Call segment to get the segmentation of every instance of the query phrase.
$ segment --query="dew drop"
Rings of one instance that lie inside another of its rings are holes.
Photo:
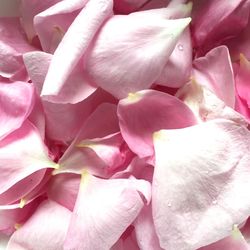
[[[172,205],[169,201],[168,206],[169,207],[173,206]]]
[[[183,46],[184,45],[180,44],[179,43],[178,48],[181,52],[182,51],[184,50]]]

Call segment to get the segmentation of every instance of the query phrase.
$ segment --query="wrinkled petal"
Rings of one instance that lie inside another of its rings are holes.
[[[215,48],[207,53],[204,57],[197,58],[193,63],[193,76],[196,81],[203,86],[205,86],[210,90],[216,94],[227,106],[234,108],[235,102],[235,87],[233,71],[230,59],[230,55],[228,49],[224,45],[219,47]]]
[[[224,250],[249,250],[250,248],[250,247],[245,240],[237,226],[236,225],[233,229],[232,235],[223,239],[208,246],[200,248],[199,250],[219,250],[217,249]]]
[[[63,249],[63,245],[64,239],[66,235],[69,222],[70,222],[71,212],[67,209],[52,201],[47,200],[42,203],[37,209],[30,219],[21,226],[11,237],[6,250],[23,250],[30,249],[34,250],[49,249],[53,250],[58,249]]]
[[[111,0],[99,1],[101,0],[91,0],[86,4],[85,8],[83,8],[70,27],[55,52],[50,65],[44,84],[42,91],[42,95],[54,95],[58,94],[64,83],[72,71],[88,48],[93,38],[100,27],[107,18],[111,15],[112,11],[113,4]],[[58,68],[60,68],[60,76],[58,76]]]
[[[0,165],[1,169],[0,182],[0,193],[3,193],[15,184],[31,174],[41,169],[50,168],[55,168],[58,166],[48,158],[47,154],[47,150],[40,136],[34,126],[30,122],[26,121],[20,128],[3,139],[0,143]]]
[[[249,177],[250,173],[249,164],[250,133],[247,129],[234,122],[218,119],[188,128],[173,130],[162,130],[154,134],[154,141],[156,162],[152,187],[152,200],[153,216],[156,232],[159,238],[161,247],[168,250],[185,249],[193,250],[219,240],[229,235],[234,225],[238,225],[248,218],[250,209],[250,202],[248,198],[248,193],[244,191],[249,189]]]
[[[161,14],[152,14],[149,10],[144,12],[136,12],[129,15],[117,15],[109,19],[101,29],[92,48],[88,52],[88,56],[85,63],[86,70],[92,78],[96,84],[113,95],[118,98],[122,98],[126,97],[128,93],[133,92],[147,88],[151,86],[159,76],[165,65],[177,42],[179,37],[191,20],[190,18],[171,20]],[[151,12],[155,13],[155,9]]]
[[[70,249],[84,249],[88,250],[110,249],[116,242],[129,225],[132,223],[144,205],[143,201],[135,185],[145,185],[145,181],[136,180],[116,179],[109,180],[99,179],[85,172],[82,177],[82,182],[70,224],[69,229],[65,243],[65,248]]]
[[[142,158],[144,157],[153,156],[154,151],[153,148],[152,136],[153,132],[160,130],[160,129],[181,128],[193,125],[196,123],[196,119],[190,109],[186,105],[176,98],[170,95],[154,90],[144,90],[130,95],[125,99],[121,100],[118,105],[118,115],[121,132],[124,139],[132,151]]]
[[[31,112],[34,104],[34,87],[30,84],[22,82],[17,82],[9,84],[0,82],[0,140],[15,130],[21,127],[23,123],[27,118]]]

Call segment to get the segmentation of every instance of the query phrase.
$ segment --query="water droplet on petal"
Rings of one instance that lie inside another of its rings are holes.
[[[182,44],[179,44],[178,47],[179,50],[182,51],[184,50],[184,48]]]
[[[168,206],[169,207],[173,206],[172,205],[169,201]]]

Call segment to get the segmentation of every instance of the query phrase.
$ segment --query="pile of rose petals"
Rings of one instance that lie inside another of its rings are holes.
[[[0,0],[0,248],[10,250],[244,250],[250,250],[250,36],[250,0],[71,0]]]

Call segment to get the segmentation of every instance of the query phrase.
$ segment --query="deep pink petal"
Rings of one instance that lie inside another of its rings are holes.
[[[176,98],[170,95],[154,90],[143,90],[130,95],[125,99],[121,100],[118,105],[118,115],[121,132],[124,139],[132,151],[142,158],[144,157],[153,156],[154,151],[153,149],[152,134],[160,129],[181,128],[193,125],[196,123],[196,119],[190,109],[186,105]]]
[[[237,225],[245,221],[249,217],[250,203],[248,198],[249,180],[250,173],[249,164],[250,133],[245,127],[233,122],[221,119],[217,119],[191,127],[177,130],[162,130],[154,134],[154,142],[156,157],[156,162],[153,181],[152,192],[152,199],[153,217],[156,230],[162,248],[171,250],[180,249],[196,249],[217,241],[229,235],[234,225]]]

